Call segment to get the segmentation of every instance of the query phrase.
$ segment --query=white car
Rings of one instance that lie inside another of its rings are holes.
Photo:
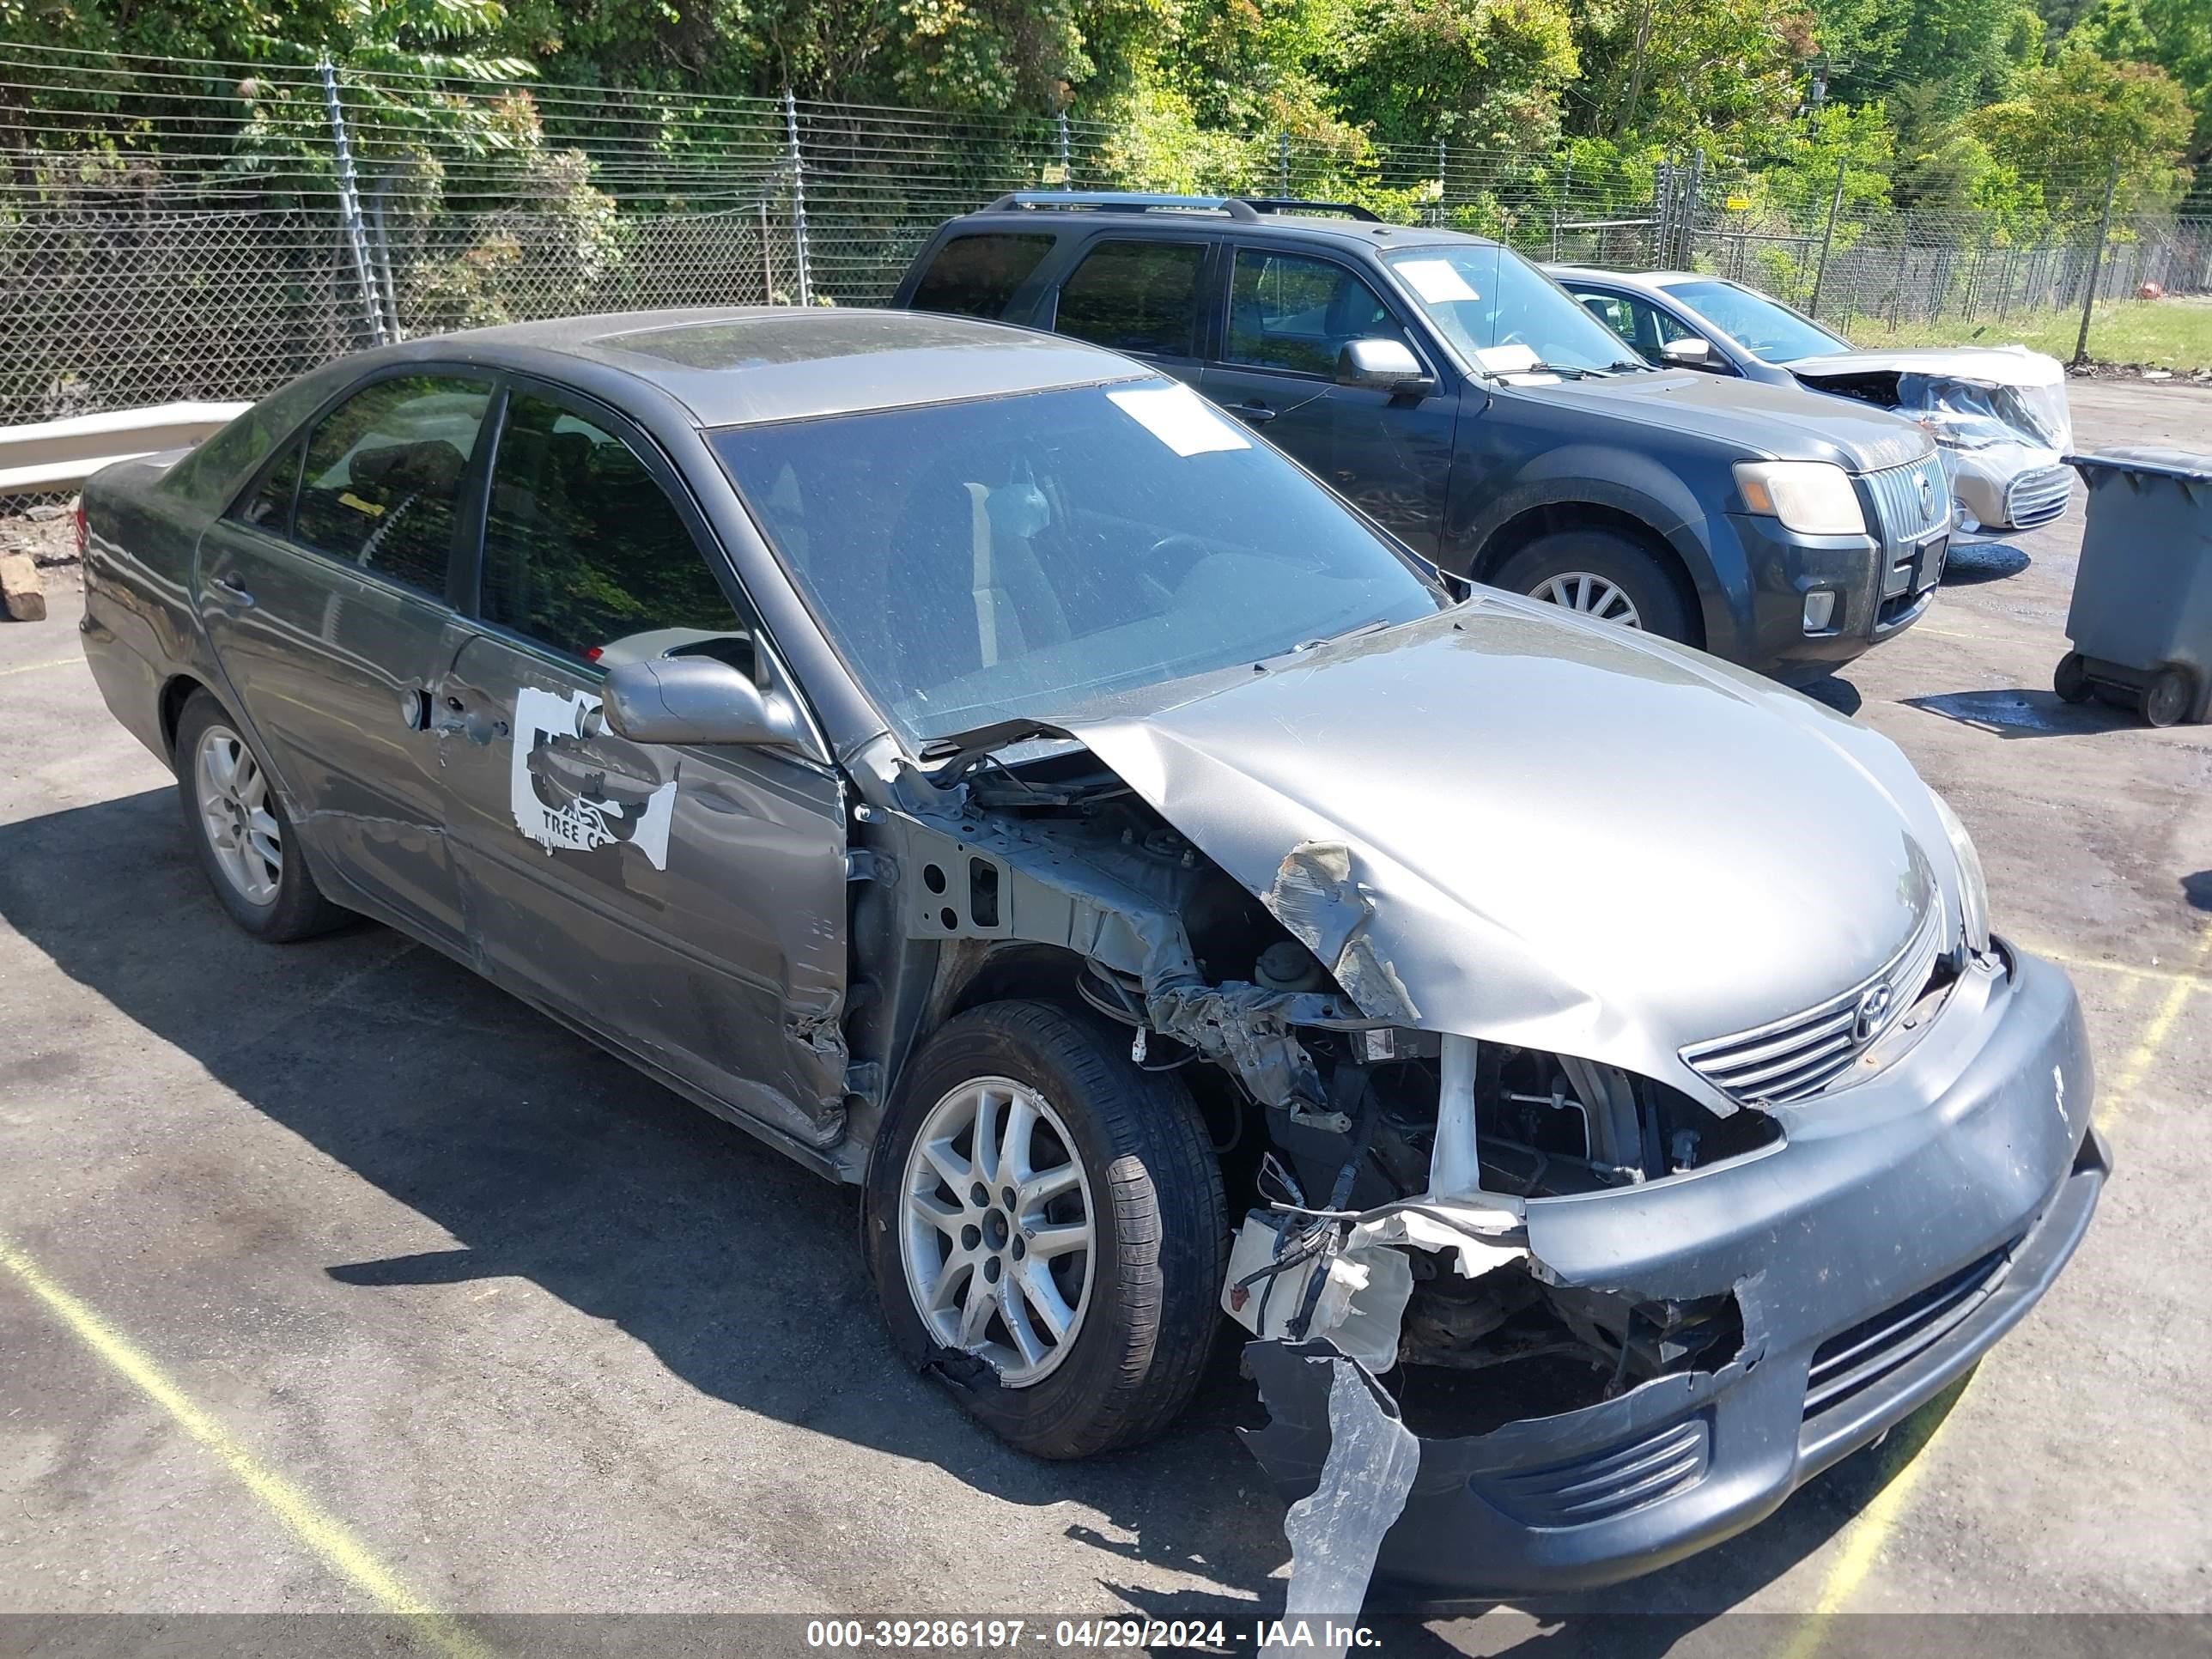
[[[1953,489],[1957,544],[2052,523],[2063,513],[2074,477],[2063,461],[2072,443],[2063,366],[2054,358],[2021,348],[1929,348],[1863,352],[1831,330],[1771,297],[1722,277],[1686,272],[1624,273],[1575,266],[1553,266],[1547,273],[1650,361],[1774,384],[1796,385],[1893,410],[1920,422],[1937,441]]]

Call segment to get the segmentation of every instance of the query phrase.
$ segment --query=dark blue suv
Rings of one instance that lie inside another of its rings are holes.
[[[1535,267],[1498,243],[1461,233],[1388,224],[1357,207],[1277,199],[1023,191],[941,227],[901,282],[895,305],[995,319],[1080,337],[1155,363],[1254,427],[1445,570],[1662,634],[1785,680],[1814,679],[1912,623],[1933,599],[1950,532],[1949,490],[1931,440],[1906,419],[1792,390],[1650,367]]]

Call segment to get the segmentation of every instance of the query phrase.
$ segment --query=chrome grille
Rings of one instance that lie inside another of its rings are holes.
[[[1915,542],[1947,526],[1950,510],[1950,488],[1939,458],[1931,454],[1922,460],[1866,474],[1879,521],[1875,532],[1891,547]]]
[[[2007,525],[2017,529],[2029,529],[2053,521],[2062,515],[2069,500],[2073,477],[2069,468],[2056,465],[2021,473],[2008,484],[2004,500]]]
[[[1740,1103],[1785,1103],[1808,1097],[1829,1086],[1918,997],[1934,969],[1942,942],[1943,905],[1933,900],[1921,922],[1891,960],[1869,978],[1801,1013],[1741,1033],[1684,1048],[1680,1057],[1698,1074]],[[1862,1012],[1878,1002],[1881,1018],[1863,1022]]]

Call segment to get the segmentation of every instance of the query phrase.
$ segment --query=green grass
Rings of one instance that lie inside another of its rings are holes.
[[[2139,362],[2164,369],[2212,369],[2212,299],[2128,299],[2097,307],[2088,319],[2088,353],[2094,362]],[[1990,316],[1941,316],[1930,324],[1911,320],[1895,330],[1876,315],[1832,319],[1858,345],[2027,345],[2065,362],[2072,362],[2075,335],[2081,328],[2081,311],[2016,313],[2001,322]]]
[[[2153,301],[2127,301],[2099,305],[2092,314],[2087,354],[2095,362],[2151,366],[2179,370],[2212,368],[2212,297],[2168,298]],[[1929,345],[2000,345],[2021,343],[2068,362],[2073,357],[2081,319],[2078,309],[2015,313],[2001,322],[1990,317],[1909,320],[1893,331],[1883,319],[1864,316],[1828,319],[1862,348]]]

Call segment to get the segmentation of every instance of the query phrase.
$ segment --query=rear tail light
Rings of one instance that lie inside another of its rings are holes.
[[[88,546],[88,526],[85,506],[82,497],[79,496],[72,506],[77,556],[81,561],[86,555]]]

